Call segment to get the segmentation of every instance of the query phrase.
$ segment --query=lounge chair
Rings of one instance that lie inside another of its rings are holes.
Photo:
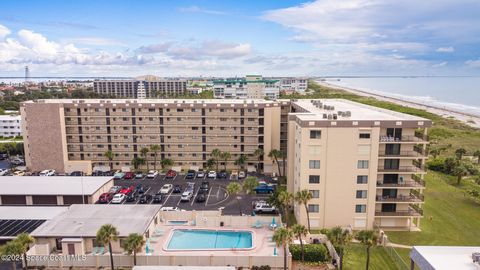
[[[92,251],[92,255],[97,255],[98,251],[98,247],[93,247]]]
[[[156,228],[153,234],[153,236],[162,236],[164,233],[165,232],[161,229],[157,228],[157,230]]]
[[[252,228],[262,228],[263,226],[262,222],[259,220],[257,220],[253,225],[252,223]]]

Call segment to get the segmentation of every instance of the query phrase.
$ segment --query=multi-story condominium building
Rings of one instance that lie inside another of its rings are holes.
[[[10,137],[21,136],[21,116],[19,115],[0,115],[0,136],[3,137]]]
[[[280,91],[278,80],[268,80],[264,79],[259,75],[247,75],[246,78],[237,78],[221,80],[213,80],[214,98],[237,99],[261,99],[265,98],[272,99],[278,99]]]
[[[163,79],[152,76],[146,76],[135,79],[97,80],[93,82],[93,91],[100,94],[110,95],[122,98],[136,98],[141,99],[163,97],[173,97],[186,94],[187,88],[187,80],[181,79]]]
[[[134,100],[114,99],[110,100],[41,100],[22,103],[21,111],[24,122],[23,129],[26,133],[25,140],[25,152],[27,167],[31,170],[55,169],[60,172],[68,172],[78,170],[89,172],[93,166],[110,166],[109,162],[103,153],[110,151],[115,155],[112,162],[114,170],[127,166],[132,166],[132,160],[140,156],[141,148],[159,145],[160,149],[157,156],[157,168],[160,168],[160,160],[167,158],[174,160],[175,164],[187,169],[193,166],[206,168],[206,163],[213,149],[217,148],[232,155],[227,164],[227,168],[239,168],[232,163],[240,154],[251,155],[260,147],[266,154],[272,149],[278,149],[280,140],[280,106],[279,102],[260,100],[178,100],[156,99]],[[259,158],[250,156],[247,165],[258,166],[266,172],[272,172],[272,160],[266,155]],[[154,153],[150,152],[147,158],[151,169],[155,158]]]
[[[308,88],[308,79],[306,78],[302,78],[289,77],[285,78],[282,78],[278,79],[279,81],[280,92],[291,93],[295,92],[300,93],[304,93]]]
[[[310,214],[310,224],[312,228],[329,228],[337,225],[350,226],[354,229],[372,228],[376,225],[385,228],[414,228],[419,226],[422,212],[424,181],[427,138],[425,134],[431,124],[430,120],[343,100],[300,100],[291,103],[291,112],[288,117],[288,189],[292,192],[306,189],[310,190],[313,197],[307,206]],[[298,222],[307,223],[305,206],[295,205],[295,212]]]

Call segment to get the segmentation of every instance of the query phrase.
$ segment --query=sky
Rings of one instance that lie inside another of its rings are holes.
[[[86,0],[79,1],[67,0],[1,0],[0,5],[0,76],[23,76],[25,65],[29,66],[31,76],[137,76],[147,74],[162,76],[242,76],[246,74],[262,74],[266,76],[415,75],[480,75],[480,0],[331,0],[305,1],[283,0],[202,1],[104,0],[100,1]]]

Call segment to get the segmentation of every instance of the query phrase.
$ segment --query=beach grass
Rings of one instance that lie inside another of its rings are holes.
[[[344,270],[352,270],[365,269],[366,259],[366,250],[364,246],[359,244],[352,244],[349,248],[346,256],[344,260]],[[371,247],[370,264],[369,270],[399,270],[395,264],[384,249],[383,247]]]

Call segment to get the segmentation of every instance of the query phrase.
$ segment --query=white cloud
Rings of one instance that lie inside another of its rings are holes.
[[[181,44],[172,42],[168,42],[139,47],[138,51],[144,53],[162,53],[173,58],[190,60],[201,59],[208,57],[214,57],[220,59],[233,59],[249,55],[252,51],[251,45],[247,43],[231,43],[215,40],[203,41],[199,44],[195,43],[191,44]]]
[[[0,25],[0,39],[1,39],[9,35],[11,32],[8,28],[2,25]]]
[[[480,68],[480,59],[476,59],[478,60],[468,60],[464,63],[469,67],[476,68]]]
[[[433,64],[432,67],[436,68],[440,67],[444,67],[447,66],[448,62],[446,61],[442,62],[436,64]]]
[[[189,13],[202,13],[212,15],[225,15],[229,13],[227,13],[222,11],[206,9],[198,7],[199,6],[191,6],[187,7],[182,7],[178,9],[180,12]]]
[[[455,49],[451,46],[449,47],[440,47],[436,49],[436,52],[446,53],[450,53],[455,51]]]
[[[96,37],[80,37],[78,38],[66,39],[65,42],[70,43],[74,43],[86,45],[103,46],[122,45],[126,45],[120,41],[112,39]]]

